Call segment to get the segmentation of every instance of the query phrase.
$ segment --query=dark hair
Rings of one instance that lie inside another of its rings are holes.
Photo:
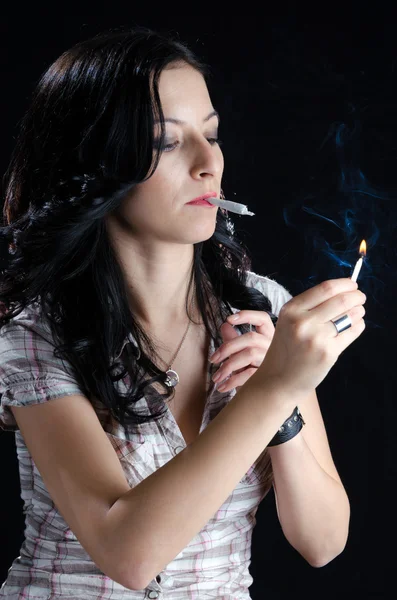
[[[208,71],[185,45],[171,37],[140,28],[107,31],[79,44],[64,53],[45,71],[33,93],[32,101],[23,119],[5,179],[4,224],[0,232],[8,247],[7,265],[2,271],[0,294],[4,314],[0,318],[0,328],[30,304],[36,303],[50,325],[55,345],[55,355],[70,362],[88,398],[98,397],[128,434],[128,425],[146,422],[164,415],[162,399],[172,397],[173,389],[164,385],[164,373],[154,364],[155,346],[131,313],[122,272],[108,239],[104,221],[105,215],[117,209],[126,193],[134,186],[150,177],[158,163],[161,149],[154,154],[153,118],[161,118],[160,149],[164,139],[164,120],[158,92],[159,75],[165,67],[184,62],[194,67],[207,79]],[[252,265],[247,250],[235,237],[232,222],[218,209],[216,231],[208,241],[195,244],[190,287],[195,283],[197,303],[207,330],[215,341],[223,342],[216,329],[214,312],[207,313],[210,298],[215,298],[223,319],[231,312],[231,307],[271,311],[270,301],[258,291],[246,285],[247,272]],[[127,343],[118,361],[111,363],[129,332],[136,338],[139,348]],[[134,411],[132,406],[145,395],[150,405],[150,414]],[[124,395],[113,385],[128,374],[130,379],[128,393]],[[158,383],[162,384],[165,394],[158,392]],[[149,349],[148,354],[143,351],[143,342]]]

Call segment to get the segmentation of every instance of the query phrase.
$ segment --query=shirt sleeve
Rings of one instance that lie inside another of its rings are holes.
[[[57,397],[76,394],[84,394],[77,382],[70,363],[54,356],[55,345],[48,334],[34,320],[24,319],[20,321],[12,320],[0,329],[0,428],[7,431],[17,431],[19,428],[10,409],[11,406],[27,406],[42,403]]]
[[[247,285],[255,288],[268,297],[272,305],[272,312],[277,316],[278,316],[282,306],[293,297],[289,291],[284,286],[268,277],[259,275],[253,272],[248,271]]]

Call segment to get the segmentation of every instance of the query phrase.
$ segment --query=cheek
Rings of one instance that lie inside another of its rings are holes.
[[[138,231],[142,228],[146,228],[148,225],[152,226],[157,222],[164,222],[164,217],[167,213],[167,209],[172,209],[174,202],[174,198],[178,197],[176,180],[168,177],[158,169],[148,181],[136,186],[131,195],[125,199],[120,209],[120,214],[128,226]]]
[[[181,169],[176,166],[172,163],[167,165],[161,162],[152,177],[146,182],[142,185],[146,185],[148,190],[150,187],[151,193],[154,189],[159,190],[169,190],[174,188],[177,186],[177,182],[179,178],[179,173],[181,173]]]
[[[137,205],[143,206],[143,204],[152,206],[166,202],[175,195],[175,191],[177,188],[177,178],[174,170],[165,168],[160,164],[153,175],[146,181],[137,185],[130,199]]]
[[[156,198],[157,204],[164,202],[168,204],[172,202],[178,195],[183,187],[183,170],[180,164],[176,164],[171,161],[160,161],[160,162],[156,170],[150,179],[139,186],[141,195],[150,201]]]

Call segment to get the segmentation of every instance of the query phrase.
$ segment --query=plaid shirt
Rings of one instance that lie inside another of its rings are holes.
[[[214,515],[189,543],[144,590],[133,591],[112,580],[99,569],[84,549],[57,509],[30,454],[9,407],[31,405],[67,395],[84,393],[77,382],[70,364],[53,356],[54,345],[48,325],[41,319],[36,305],[31,305],[0,330],[0,429],[16,432],[15,437],[25,518],[25,538],[18,557],[14,560],[0,591],[0,597],[10,600],[35,599],[82,598],[140,600],[146,598],[179,600],[213,598],[219,600],[249,600],[249,589],[253,580],[249,572],[252,532],[256,522],[255,515],[259,504],[269,491],[271,483],[264,483],[270,464],[265,452],[257,459]],[[109,420],[108,411],[98,399],[92,398],[99,419],[120,461],[129,485],[133,487],[170,460],[187,445],[170,409],[160,421],[134,426],[130,441],[125,438],[124,432],[117,422]],[[235,394],[235,389],[221,394],[211,379],[216,366],[208,362],[207,397],[200,432],[202,432]],[[260,290],[271,300],[274,314],[278,315],[280,307],[292,297],[285,288],[271,279],[249,272],[248,284]],[[121,391],[126,391],[126,378],[116,383]],[[136,405],[139,410],[148,407],[143,397]],[[215,345],[211,340],[208,357],[215,351]],[[127,343],[135,341],[130,334],[124,342],[122,350]]]

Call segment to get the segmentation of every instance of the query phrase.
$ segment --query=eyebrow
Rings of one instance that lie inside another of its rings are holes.
[[[205,123],[211,119],[215,116],[218,118],[218,122],[220,121],[220,117],[218,112],[214,109],[209,115],[203,119],[203,123]],[[173,123],[178,125],[182,125],[186,124],[186,122],[178,119],[172,118],[165,118],[164,121],[165,122]],[[154,123],[156,124],[160,123],[160,120],[155,120]]]

